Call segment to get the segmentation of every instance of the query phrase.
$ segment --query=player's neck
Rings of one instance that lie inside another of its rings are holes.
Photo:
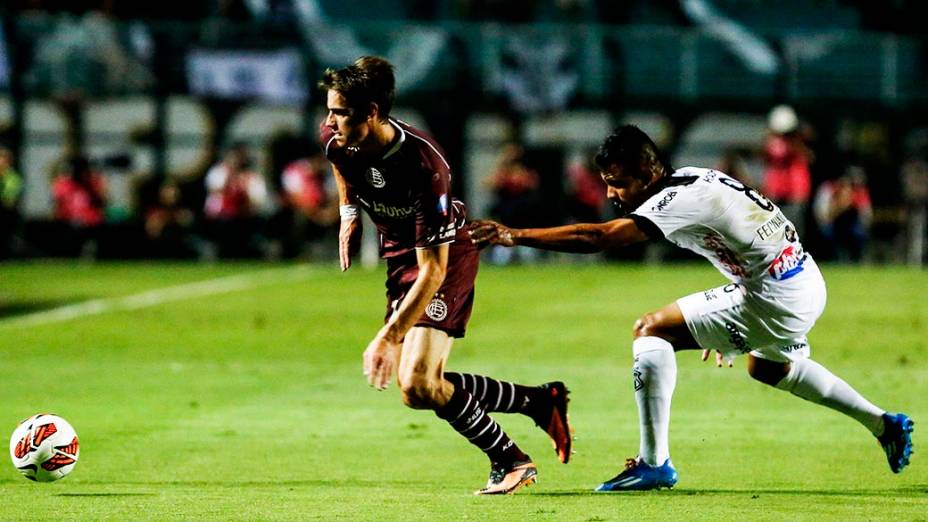
[[[396,138],[396,129],[388,120],[382,121],[377,120],[374,124],[364,144],[361,148],[366,152],[374,154],[379,154],[386,151]]]

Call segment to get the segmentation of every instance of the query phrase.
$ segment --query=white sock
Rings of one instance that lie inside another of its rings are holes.
[[[677,366],[672,345],[662,338],[650,336],[636,338],[633,344],[634,363],[633,370],[636,401],[638,406],[640,427],[640,443],[639,456],[647,465],[660,466],[669,458],[669,429],[671,401],[677,377]]]
[[[882,435],[884,427],[882,416],[885,412],[868,401],[848,384],[821,365],[810,359],[804,359],[799,361],[791,362],[791,371],[775,386],[806,400],[831,408],[852,417],[862,424],[876,436]]]

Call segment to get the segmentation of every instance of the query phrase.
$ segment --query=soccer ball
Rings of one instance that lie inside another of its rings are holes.
[[[74,428],[61,417],[51,414],[37,414],[21,422],[12,435],[10,442],[10,453],[14,466],[28,479],[40,482],[49,482],[58,480],[66,476],[73,470],[79,457],[79,442]]]

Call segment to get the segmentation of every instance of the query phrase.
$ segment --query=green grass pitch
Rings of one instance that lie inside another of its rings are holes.
[[[0,265],[0,424],[7,438],[19,420],[38,412],[56,412],[72,422],[81,438],[81,459],[71,476],[52,484],[25,481],[8,461],[0,466],[0,520],[683,520],[927,520],[928,512],[928,272],[905,269],[823,267],[829,290],[829,306],[810,336],[814,357],[882,407],[908,412],[916,421],[914,463],[900,475],[892,475],[873,436],[849,418],[751,381],[740,358],[731,370],[700,362],[698,351],[680,353],[670,446],[681,480],[672,491],[603,495],[590,492],[638,451],[637,419],[630,375],[630,329],[635,318],[680,296],[724,283],[708,266],[569,265],[481,269],[475,311],[467,337],[456,343],[448,368],[533,384],[561,378],[571,387],[576,456],[568,466],[558,464],[546,436],[525,417],[496,414],[497,419],[539,465],[539,483],[508,498],[473,497],[489,471],[484,457],[431,413],[404,409],[395,385],[383,393],[370,390],[361,373],[361,352],[379,327],[384,308],[382,271],[353,270],[342,275],[332,266],[36,263]],[[99,298],[102,308],[78,308],[75,317],[25,321],[45,310]],[[242,283],[190,293],[156,290],[216,279]],[[161,297],[121,299],[136,294]]]

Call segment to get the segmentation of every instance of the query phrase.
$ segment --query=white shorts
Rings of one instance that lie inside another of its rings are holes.
[[[733,283],[687,296],[677,300],[689,330],[700,346],[705,349],[718,350],[728,359],[746,353],[768,360],[782,362],[810,357],[810,349],[806,335],[824,310],[827,294],[823,278],[814,261],[808,259],[802,273],[785,281],[778,281],[771,278],[748,285]]]

